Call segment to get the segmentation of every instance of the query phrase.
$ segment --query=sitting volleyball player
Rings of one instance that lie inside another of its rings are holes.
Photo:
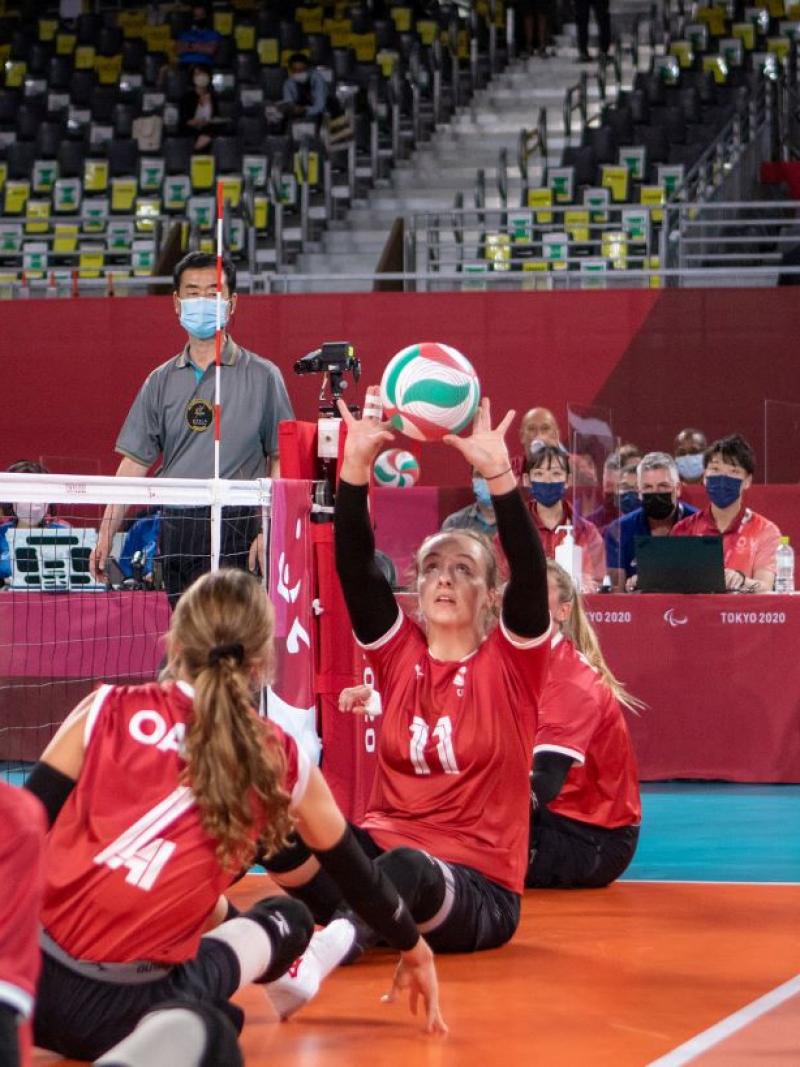
[[[126,1036],[149,1010],[175,998],[214,1004],[241,1022],[241,1013],[227,1001],[237,988],[252,981],[269,983],[280,977],[306,947],[314,926],[306,906],[288,897],[267,898],[204,936],[220,897],[260,847],[269,855],[295,828],[357,912],[402,953],[394,984],[424,998],[428,1031],[443,1030],[432,954],[387,876],[363,855],[320,774],[289,737],[254,712],[253,693],[271,673],[273,612],[261,585],[243,570],[223,570],[201,577],[184,593],[174,613],[168,639],[169,670],[175,680],[132,687],[104,686],[84,699],[64,723],[27,780],[27,786],[44,804],[51,822],[44,859],[46,878],[41,916],[43,960],[34,1019],[36,1044],[75,1058],[95,1058]]]
[[[594,631],[584,612],[581,597],[568,573],[554,561],[548,561],[549,609],[557,631],[552,638],[550,666],[540,703],[540,713],[533,758],[531,856],[526,885],[530,887],[604,887],[619,877],[631,862],[638,842],[641,811],[636,763],[623,708],[635,710],[644,706],[627,692],[606,665]]]
[[[422,626],[405,617],[375,562],[374,541],[367,508],[367,489],[373,460],[392,437],[377,418],[369,417],[371,389],[364,418],[357,420],[339,403],[347,434],[335,506],[336,565],[355,634],[374,672],[384,705],[377,768],[369,809],[354,835],[395,885],[432,946],[439,952],[466,952],[497,947],[508,941],[517,928],[528,853],[529,775],[539,697],[545,678],[550,649],[545,556],[512,472],[504,437],[513,412],[492,430],[488,401],[483,400],[470,438],[444,437],[489,484],[501,542],[510,565],[510,577],[502,597],[499,625],[494,625],[499,600],[496,562],[490,543],[470,531],[442,531],[425,540],[417,553],[417,585]],[[276,983],[286,996],[287,1014],[313,996],[336,954],[325,950],[326,967],[321,967],[318,947],[337,937],[343,960],[347,933],[351,957],[375,940],[375,933],[346,914],[340,890],[300,842],[266,863],[275,880],[308,904],[321,924],[342,913],[312,938],[310,949],[297,968]]]

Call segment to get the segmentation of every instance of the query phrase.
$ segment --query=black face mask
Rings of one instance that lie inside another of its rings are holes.
[[[649,519],[660,520],[667,519],[677,507],[670,492],[653,492],[651,493],[643,493],[641,497],[643,507],[645,514]]]

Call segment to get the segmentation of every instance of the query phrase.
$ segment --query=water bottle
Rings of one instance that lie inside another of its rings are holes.
[[[774,589],[775,593],[793,593],[795,589],[794,580],[794,552],[790,545],[790,540],[788,536],[782,536],[776,554],[776,571]]]

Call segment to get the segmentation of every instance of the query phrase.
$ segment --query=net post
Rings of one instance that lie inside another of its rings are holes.
[[[214,425],[214,501],[211,507],[211,571],[218,571],[221,549],[221,533],[222,511],[219,501],[218,486],[220,475],[221,413],[221,378],[222,322],[222,271],[224,208],[223,183],[220,179],[217,183],[216,205],[217,209],[216,242],[216,311],[215,356]]]

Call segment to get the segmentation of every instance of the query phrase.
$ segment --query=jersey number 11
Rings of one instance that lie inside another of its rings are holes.
[[[459,774],[460,770],[457,764],[453,744],[453,736],[452,723],[449,716],[442,716],[437,721],[433,729],[433,734],[437,741],[436,751],[443,770],[445,774]],[[427,722],[419,716],[415,715],[409,728],[411,733],[410,750],[410,758],[415,771],[418,775],[429,775],[431,771],[424,754],[429,738],[430,731]]]

